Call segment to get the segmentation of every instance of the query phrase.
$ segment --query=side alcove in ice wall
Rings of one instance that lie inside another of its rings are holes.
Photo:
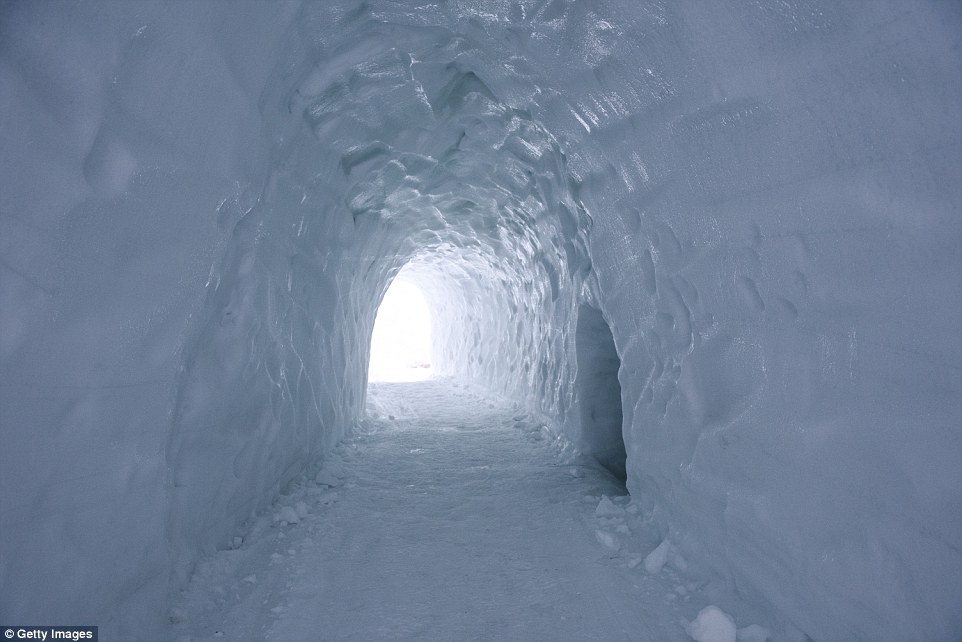
[[[621,387],[617,377],[621,365],[610,329],[600,310],[584,303],[578,306],[578,318],[575,333],[577,368],[575,391],[579,411],[580,429],[576,444],[580,451],[595,458],[599,463],[622,482],[627,478],[626,462],[627,456],[622,429],[623,421]]]
[[[4,439],[0,454],[0,615],[6,621],[92,621],[117,638],[162,625],[164,596],[205,552],[228,544],[252,515],[347,432],[363,406],[367,343],[379,294],[404,263],[418,266],[426,296],[464,332],[435,338],[451,348],[446,366],[542,410],[553,427],[572,426],[575,360],[572,324],[585,282],[608,323],[619,357],[630,490],[694,570],[722,579],[719,605],[738,615],[734,594],[816,639],[954,639],[962,633],[962,434],[961,166],[962,10],[957,3],[936,1],[656,3],[633,0],[451,2],[417,7],[383,1],[239,2],[3,3],[0,7],[0,270],[0,409]]]

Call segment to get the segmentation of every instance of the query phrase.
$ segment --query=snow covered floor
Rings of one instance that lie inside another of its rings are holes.
[[[640,559],[658,540],[646,538],[644,522],[613,479],[598,468],[565,463],[538,424],[499,401],[487,399],[447,379],[372,385],[366,425],[342,445],[313,481],[292,490],[234,549],[219,552],[200,566],[172,617],[172,638],[182,640],[614,640],[689,640],[680,622],[699,608],[667,569],[658,576],[648,575]]]

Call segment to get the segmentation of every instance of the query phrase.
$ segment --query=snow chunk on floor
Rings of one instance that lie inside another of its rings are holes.
[[[697,642],[736,642],[737,636],[737,630],[734,620],[726,613],[714,605],[709,605],[701,610],[694,621],[687,624],[685,628],[689,636]]]
[[[598,517],[622,517],[625,513],[624,509],[614,504],[608,496],[603,495],[595,511],[595,515]]]
[[[596,530],[595,534],[598,541],[606,547],[614,551],[619,551],[620,545],[617,539],[610,533],[600,530]]]
[[[647,572],[653,575],[659,573],[667,562],[672,547],[666,538],[652,551],[644,558],[644,565]]]
[[[273,519],[274,523],[298,524],[301,518],[297,511],[292,506],[286,506],[282,508],[275,514]]]

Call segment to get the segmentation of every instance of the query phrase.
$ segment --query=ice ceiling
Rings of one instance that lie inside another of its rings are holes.
[[[375,2],[8,3],[0,7],[0,342],[2,397],[0,620],[99,621],[105,631],[129,632],[163,617],[162,606],[204,553],[224,545],[291,480],[317,464],[363,413],[370,336],[377,304],[403,266],[435,310],[436,369],[474,379],[544,415],[548,427],[575,448],[592,447],[579,410],[591,393],[577,386],[579,310],[599,312],[617,348],[629,490],[699,571],[813,639],[948,639],[962,633],[962,252],[961,15],[957,3],[530,1]]]

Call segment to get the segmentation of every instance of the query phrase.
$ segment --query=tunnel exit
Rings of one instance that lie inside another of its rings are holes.
[[[378,309],[372,335],[369,368],[369,381],[420,381],[431,377],[432,318],[428,305],[420,289],[412,282],[399,276],[390,285]]]

